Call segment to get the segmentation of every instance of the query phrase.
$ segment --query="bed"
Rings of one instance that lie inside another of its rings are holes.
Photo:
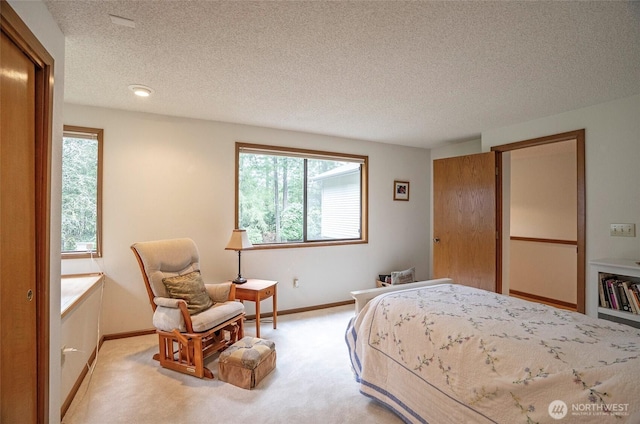
[[[360,293],[360,310],[350,322],[345,336],[353,370],[361,393],[386,405],[408,423],[548,423],[563,418],[563,422],[596,423],[640,423],[640,330],[576,313],[460,285],[429,282],[426,286],[389,290],[374,297],[375,292]]]

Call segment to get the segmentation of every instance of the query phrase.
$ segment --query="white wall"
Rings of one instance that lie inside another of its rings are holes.
[[[510,290],[543,297],[571,304],[577,304],[577,284],[576,245],[569,245],[511,240],[509,255],[510,259],[509,272]]]
[[[477,139],[468,141],[444,145],[431,149],[431,159],[434,160],[453,157],[482,153],[481,139]]]
[[[586,128],[586,219],[587,223],[586,244],[586,261],[606,257],[640,259],[640,242],[637,238],[609,237],[609,223],[638,223],[640,208],[640,142],[640,94],[630,97],[506,127],[484,131],[482,135],[482,149],[487,152],[493,146]],[[585,269],[587,277],[586,288],[586,313],[595,317],[598,297],[597,283]]]
[[[378,274],[415,266],[418,280],[429,278],[430,154],[428,150],[288,131],[65,104],[65,124],[104,128],[103,236],[103,269],[107,276],[104,298],[103,333],[108,334],[152,328],[150,306],[137,264],[129,246],[136,241],[188,236],[195,240],[200,250],[203,276],[213,282],[233,278],[237,273],[237,253],[223,250],[234,226],[234,203],[235,141],[369,155],[369,244],[248,251],[242,255],[242,276],[278,280],[278,310],[285,310],[350,300],[349,291],[373,287]],[[393,180],[411,181],[411,197],[409,202],[393,201]],[[87,270],[91,266],[76,261],[64,261],[64,273]],[[262,311],[271,311],[271,302],[265,300]],[[299,278],[300,288],[293,288],[293,278]],[[253,304],[247,303],[247,314],[254,313]]]
[[[63,123],[62,118],[64,83],[64,68],[65,52],[64,37],[45,5],[39,1],[26,1],[8,0],[11,6],[30,29],[36,37],[54,59],[54,86],[52,134],[51,184],[50,247],[51,245],[50,266],[50,356],[49,366],[50,370],[49,381],[49,423],[60,422],[60,399],[59,395],[60,379],[60,365],[61,357],[59,348],[60,342],[60,206],[61,180],[61,151]]]
[[[571,240],[575,241],[577,237],[577,179],[576,142],[573,140],[560,143],[533,147],[512,151],[511,156],[511,236]]]
[[[57,392],[60,396],[61,402],[65,401],[83,371],[87,371],[86,367],[92,354],[98,348],[99,334],[99,323],[102,295],[102,285],[98,285],[91,290],[61,321],[60,346],[77,350],[63,354],[60,363],[60,384]]]

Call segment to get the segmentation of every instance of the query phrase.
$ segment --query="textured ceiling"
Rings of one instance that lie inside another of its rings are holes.
[[[208,1],[44,1],[66,37],[65,102],[286,129],[422,147],[478,138],[483,131],[640,93],[640,2],[564,2],[440,2],[360,1],[356,2],[300,1],[220,2]],[[146,84],[156,91],[149,99],[136,98],[127,87],[131,84]],[[109,14],[135,20],[135,28],[112,24]]]

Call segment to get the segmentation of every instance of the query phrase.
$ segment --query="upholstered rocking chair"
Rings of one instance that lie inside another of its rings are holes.
[[[193,240],[187,238],[179,239],[151,241],[135,243],[131,246],[140,267],[153,311],[153,323],[159,336],[159,352],[153,356],[163,367],[201,378],[213,378],[212,371],[205,367],[204,362],[207,357],[226,348],[243,337],[244,307],[242,303],[235,301],[235,287],[232,283],[204,284],[200,272],[198,249]]]

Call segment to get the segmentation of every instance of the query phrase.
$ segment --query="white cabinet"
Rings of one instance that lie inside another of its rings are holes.
[[[620,280],[627,281],[634,283],[640,283],[640,266],[635,260],[625,259],[608,259],[599,259],[590,261],[591,269],[591,280],[596,279],[598,292],[600,294],[600,288],[603,277],[613,276]],[[612,321],[618,322],[640,328],[640,315],[630,312],[600,306],[600,296],[596,297],[598,317]]]

